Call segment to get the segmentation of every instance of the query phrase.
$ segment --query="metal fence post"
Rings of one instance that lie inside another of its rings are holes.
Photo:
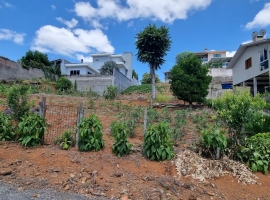
[[[81,120],[84,116],[84,112],[82,103],[80,103],[78,109],[77,125],[76,140],[76,148],[78,148],[79,133],[79,128],[78,127],[81,121]]]

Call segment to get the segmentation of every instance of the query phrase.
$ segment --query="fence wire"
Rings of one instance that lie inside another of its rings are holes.
[[[55,140],[56,139],[61,136],[64,131],[67,130],[71,131],[74,133],[74,137],[75,139],[77,122],[78,112],[78,108],[74,106],[68,106],[50,105],[46,105],[45,117],[47,121],[48,125],[47,128],[47,132],[44,137],[44,143],[47,144],[53,144]]]

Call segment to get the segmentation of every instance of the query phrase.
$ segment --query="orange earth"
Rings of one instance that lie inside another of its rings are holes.
[[[106,102],[101,99],[94,100],[96,109],[90,111],[96,114],[102,122],[104,138],[106,147],[102,150],[98,152],[80,152],[74,147],[66,151],[60,149],[58,145],[51,144],[30,148],[26,148],[17,143],[11,142],[0,142],[0,181],[15,185],[20,189],[37,188],[51,188],[60,191],[83,194],[89,197],[94,196],[99,196],[124,200],[129,199],[135,200],[142,199],[165,200],[173,199],[177,200],[184,199],[202,199],[257,199],[270,199],[270,179],[269,175],[264,175],[260,173],[256,173],[259,179],[257,180],[259,184],[254,185],[238,183],[236,178],[230,175],[207,181],[203,183],[189,177],[179,177],[173,160],[160,162],[150,161],[142,155],[141,150],[143,138],[142,127],[138,127],[136,131],[136,137],[129,139],[130,143],[134,144],[134,147],[130,154],[119,158],[113,154],[111,149],[114,142],[109,129],[111,121],[115,120],[114,114],[118,111],[108,105],[100,107],[100,102]],[[84,106],[89,105],[89,99],[81,97],[73,97],[54,95],[46,95],[48,105],[55,105],[76,106],[82,101]],[[124,104],[129,104],[145,106],[149,105],[148,100],[138,100],[120,100]],[[175,148],[175,152],[181,151],[189,145],[182,143]],[[40,102],[42,94],[32,95],[32,99]],[[191,135],[187,134],[182,140],[190,139]]]

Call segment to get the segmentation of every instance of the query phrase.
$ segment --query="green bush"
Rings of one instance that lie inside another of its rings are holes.
[[[0,112],[0,140],[4,141],[8,141],[13,140],[15,139],[14,126],[12,124],[10,117],[5,114],[2,112]]]
[[[270,133],[259,133],[247,139],[247,144],[244,148],[243,147],[238,155],[238,156],[241,160],[241,161],[246,163],[254,172],[259,171],[264,173],[267,174],[268,172],[270,160]]]
[[[151,160],[163,160],[167,159],[171,160],[174,155],[173,146],[173,142],[171,138],[172,137],[170,132],[169,131],[169,125],[168,123],[160,122],[160,123],[156,125],[152,125],[148,126],[147,131],[144,136],[144,139],[143,150],[146,156]]]
[[[55,144],[59,143],[60,144],[60,148],[64,150],[68,150],[71,147],[75,145],[75,141],[74,137],[75,133],[74,135],[73,131],[69,130],[65,130],[60,137],[55,140]]]
[[[174,125],[172,129],[172,137],[175,145],[176,145],[178,140],[181,140],[184,135],[185,135],[184,126],[185,125],[187,124],[187,120],[188,112],[187,110],[177,110],[173,112],[174,116]]]
[[[127,124],[122,122],[114,122],[111,124],[111,128],[112,134],[115,140],[115,144],[114,142],[112,149],[112,152],[119,157],[120,157],[123,155],[128,155],[130,152],[130,148],[133,146],[128,142],[127,138],[129,135],[129,129]]]
[[[17,133],[18,131],[19,140],[23,146],[35,146],[41,143],[46,129],[46,120],[41,116],[37,114],[33,113],[34,114],[25,115],[27,116],[22,117],[22,121],[18,124],[18,128]]]
[[[255,112],[246,125],[245,128],[246,131],[248,136],[251,136],[257,134],[257,133],[261,133],[270,132],[270,116],[266,114],[262,111],[257,111],[259,112]]]
[[[78,127],[79,129],[79,142],[78,140],[79,150],[82,151],[98,151],[105,147],[104,141],[103,139],[102,124],[101,122],[96,115],[92,114],[87,118],[83,118]]]
[[[106,90],[104,90],[103,95],[106,100],[113,100],[117,97],[117,93],[118,89],[117,86],[108,86]]]
[[[209,127],[201,131],[202,137],[202,151],[203,155],[209,157],[209,156],[213,159],[215,159],[217,154],[217,148],[221,149],[220,150],[220,152],[221,156],[224,152],[227,146],[227,139],[225,135],[226,134],[225,130],[220,129],[220,127],[214,126],[207,126]]]
[[[60,77],[57,81],[55,86],[57,90],[63,91],[66,90],[70,90],[72,87],[72,82],[68,79],[64,77]]]
[[[7,102],[8,106],[12,109],[13,113],[12,117],[17,121],[20,121],[22,116],[26,115],[29,111],[31,106],[29,103],[29,87],[24,85],[13,85],[9,90],[7,93]]]
[[[215,108],[217,112],[222,121],[224,121],[228,127],[230,140],[234,147],[240,146],[245,144],[245,140],[247,136],[244,128],[245,128],[248,123],[253,117],[255,113],[261,110],[265,106],[265,102],[264,97],[263,99],[259,93],[254,97],[252,97],[249,90],[245,89],[236,88],[231,92],[226,92],[219,98],[214,99],[213,104],[214,110]]]

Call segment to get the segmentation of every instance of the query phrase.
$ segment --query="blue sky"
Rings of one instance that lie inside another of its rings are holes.
[[[270,34],[270,1],[262,0],[160,0],[92,0],[88,1],[74,0],[29,0],[25,1],[19,0],[0,0],[0,55],[16,61],[22,57],[29,50],[38,50],[47,54],[50,60],[61,58],[74,62],[79,62],[82,57],[86,61],[91,61],[90,54],[101,52],[108,52],[120,54],[124,52],[133,52],[133,66],[141,79],[143,73],[149,72],[148,64],[143,64],[137,61],[136,56],[135,36],[149,24],[155,23],[158,27],[164,25],[169,28],[172,42],[171,49],[167,52],[166,61],[157,72],[160,79],[164,81],[164,72],[170,70],[175,63],[175,56],[185,51],[196,52],[203,51],[205,47],[209,50],[227,50],[230,57],[242,43],[251,42],[251,33],[265,28],[268,38]]]

